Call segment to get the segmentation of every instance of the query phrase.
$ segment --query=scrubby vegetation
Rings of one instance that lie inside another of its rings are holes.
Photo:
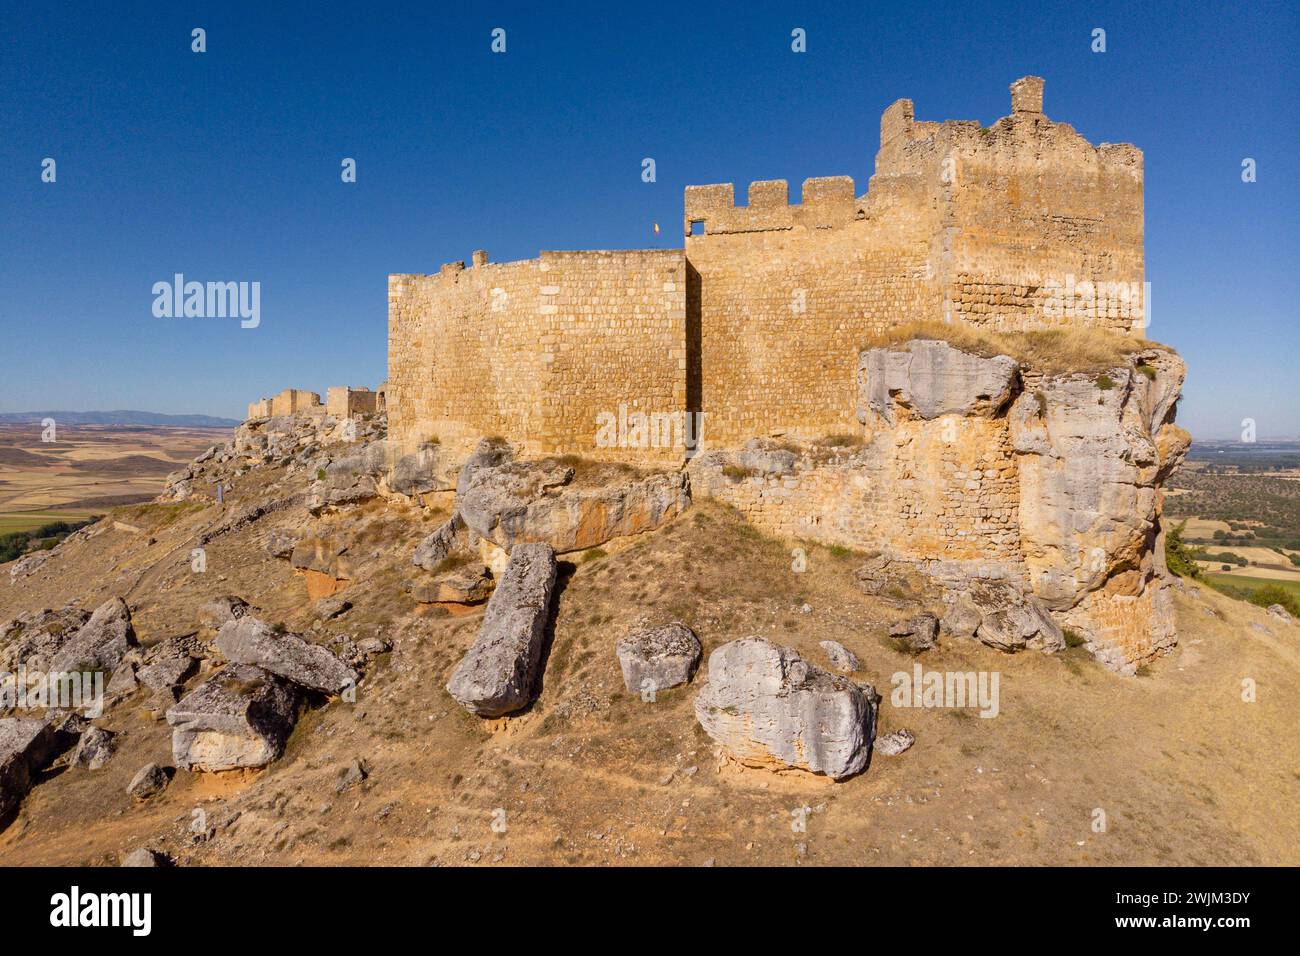
[[[57,521],[49,523],[28,531],[19,531],[0,535],[0,563],[11,561],[30,551],[52,549],[68,535],[98,520],[97,516],[76,522]]]
[[[970,353],[987,357],[1006,354],[1025,365],[1050,373],[1071,372],[1103,372],[1129,363],[1134,354],[1158,345],[1150,341],[1110,330],[1095,328],[1067,328],[1025,332],[996,332],[958,323],[931,321],[911,323],[883,331],[863,342],[863,348],[898,346],[911,339],[939,339]],[[1138,370],[1149,377],[1154,377],[1156,370],[1148,365]]]

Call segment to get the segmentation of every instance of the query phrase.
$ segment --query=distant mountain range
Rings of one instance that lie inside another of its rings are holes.
[[[0,413],[0,424],[18,424],[39,423],[46,418],[53,418],[58,425],[106,425],[139,426],[204,427],[222,428],[239,426],[240,422],[232,419],[201,415],[173,415],[137,410],[113,410],[84,412],[62,411],[35,411]]]

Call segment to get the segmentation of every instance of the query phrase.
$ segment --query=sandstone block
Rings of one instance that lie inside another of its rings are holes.
[[[657,692],[688,683],[701,656],[702,649],[698,639],[688,626],[677,621],[660,627],[640,628],[622,637],[615,646],[626,689],[637,694]]]
[[[167,712],[166,719],[173,729],[173,756],[178,767],[203,771],[213,771],[263,766],[279,758],[296,721],[300,695],[294,684],[258,667],[233,663],[209,678]]]

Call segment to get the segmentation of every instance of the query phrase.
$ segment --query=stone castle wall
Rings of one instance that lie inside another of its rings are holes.
[[[784,180],[754,182],[739,206],[732,183],[686,188],[684,250],[544,253],[535,260],[491,266],[478,254],[473,269],[454,264],[431,276],[390,276],[389,396],[391,436],[404,448],[432,436],[456,443],[498,433],[537,453],[567,452],[639,463],[685,460],[685,448],[607,446],[598,441],[600,414],[703,412],[702,449],[732,447],[753,436],[782,435],[800,439],[861,432],[853,412],[855,364],[860,347],[871,334],[919,320],[959,321],[1004,330],[1073,325],[1131,330],[1142,327],[1143,225],[1141,152],[1129,145],[1091,145],[1069,125],[1051,121],[1042,113],[1042,80],[1028,76],[1012,85],[1012,113],[992,124],[916,121],[910,100],[895,101],[882,115],[880,148],[867,194],[858,198],[851,177],[807,179],[795,204]]]
[[[400,451],[435,438],[450,449],[466,447],[486,434],[511,438],[530,454],[577,453],[596,458],[662,463],[681,460],[681,448],[657,447],[630,449],[598,443],[598,417],[637,410],[647,413],[678,414],[686,405],[685,261],[681,251],[543,252],[538,259],[489,265],[482,256],[471,269],[454,262],[435,275],[393,275],[389,281],[389,376],[386,396],[391,438]]]

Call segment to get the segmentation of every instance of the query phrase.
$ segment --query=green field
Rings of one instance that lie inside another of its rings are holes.
[[[83,520],[96,513],[91,511],[75,509],[71,510],[49,510],[18,512],[0,512],[0,535],[16,532],[28,531],[56,521],[66,521],[71,522]]]
[[[1208,574],[1204,576],[1208,582],[1217,587],[1233,587],[1252,592],[1260,587],[1268,585],[1276,585],[1295,595],[1300,598],[1300,581],[1277,579],[1267,579],[1244,576],[1217,574]]]

